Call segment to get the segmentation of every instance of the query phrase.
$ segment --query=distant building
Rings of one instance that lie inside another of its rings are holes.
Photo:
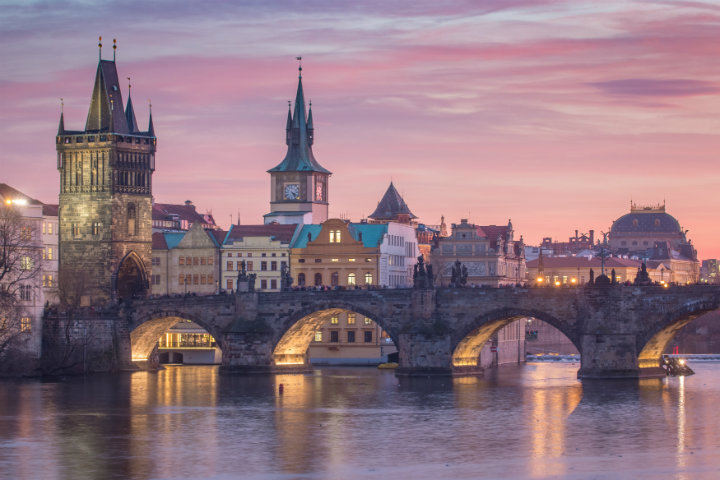
[[[513,227],[510,220],[506,226],[497,226],[493,225],[483,226],[468,223],[467,219],[462,219],[459,224],[452,224],[451,236],[439,238],[437,247],[432,250],[432,263],[436,269],[436,283],[446,286],[450,283],[453,265],[457,260],[468,269],[467,285],[486,286],[494,287],[524,283],[526,278],[523,239],[515,240]]]
[[[714,284],[720,284],[720,264],[717,259],[708,259],[702,261],[701,268],[701,283]]]
[[[596,257],[591,258],[578,256],[558,257],[547,257],[543,256],[527,262],[528,276],[531,283],[536,284],[566,286],[583,285],[589,282],[591,269],[596,279],[602,272],[602,263],[600,258]],[[634,281],[642,262],[630,259],[609,257],[605,259],[605,275],[611,277],[612,270],[615,270],[616,280],[621,283]]]
[[[45,301],[54,304],[58,304],[58,216],[58,205],[54,204],[44,204],[43,209],[42,238],[44,250],[43,251],[43,263],[42,282]]]
[[[153,233],[165,231],[187,231],[195,224],[200,224],[204,229],[215,230],[219,228],[215,223],[214,219],[210,213],[202,214],[198,213],[192,201],[188,200],[183,204],[152,203],[152,229]]]
[[[179,322],[162,335],[158,342],[158,357],[159,363],[184,364],[222,364],[222,352],[217,343],[216,339],[200,326],[189,320],[184,320]]]
[[[389,186],[374,212],[369,217],[369,223],[386,223],[393,222],[405,224],[411,224],[416,225],[417,216],[412,213],[402,197],[391,181]]]
[[[562,256],[575,255],[585,250],[592,249],[594,246],[594,230],[589,230],[588,234],[581,233],[577,230],[575,230],[575,235],[565,242],[552,241],[552,237],[544,237],[540,248],[542,248],[544,256]]]
[[[260,225],[233,225],[221,241],[221,287],[230,293],[237,289],[237,278],[244,261],[247,274],[257,275],[254,286],[257,291],[280,291],[282,287],[282,273],[284,268],[290,265],[290,245],[298,226],[294,224],[280,224],[275,223]]]

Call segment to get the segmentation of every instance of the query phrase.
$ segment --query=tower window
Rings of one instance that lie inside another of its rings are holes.
[[[129,203],[127,207],[127,231],[128,235],[137,235],[137,218],[136,207],[134,203]]]

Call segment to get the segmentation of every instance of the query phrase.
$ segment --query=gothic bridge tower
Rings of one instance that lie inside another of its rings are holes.
[[[289,107],[286,128],[286,143],[288,147],[286,155],[281,163],[268,171],[271,177],[271,212],[264,216],[265,223],[277,222],[283,224],[300,223],[304,224],[321,223],[328,219],[328,179],[331,173],[320,165],[313,155],[314,131],[311,104],[306,117],[306,113],[302,81],[302,67],[300,66],[297,92],[293,113]]]
[[[85,130],[66,130],[62,112],[56,138],[57,164],[60,176],[59,215],[59,260],[60,288],[67,294],[81,299],[82,304],[99,305],[112,299],[144,294],[148,289],[148,280],[150,276],[152,233],[151,211],[152,207],[152,177],[155,167],[156,140],[151,112],[147,131],[139,131],[129,91],[127,104],[124,108],[116,64],[114,43],[113,48],[113,60],[103,60],[100,54]]]

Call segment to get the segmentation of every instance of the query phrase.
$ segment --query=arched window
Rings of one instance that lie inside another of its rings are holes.
[[[373,274],[369,272],[365,273],[365,284],[368,285],[372,285],[373,281]]]
[[[338,272],[333,272],[331,275],[331,285],[334,286],[338,286],[339,284],[339,276]]]
[[[347,284],[352,286],[355,285],[356,285],[356,277],[355,273],[349,273],[347,279]]]
[[[306,282],[305,275],[304,273],[301,273],[299,274],[297,279],[299,287],[300,286],[305,286]]]
[[[332,243],[340,243],[341,241],[341,231],[339,230],[331,230],[329,234],[329,242]]]
[[[137,234],[136,230],[137,226],[136,217],[136,207],[134,203],[129,203],[127,207],[127,231],[128,235],[135,235]]]
[[[322,284],[322,274],[320,273],[316,273],[314,277],[314,284],[317,286],[321,286]]]

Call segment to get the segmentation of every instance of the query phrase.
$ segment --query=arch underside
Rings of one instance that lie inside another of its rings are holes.
[[[490,339],[497,331],[515,321],[525,317],[521,316],[511,316],[489,322],[473,330],[461,340],[453,351],[452,362],[453,367],[462,367],[477,366],[479,362],[480,352]]]
[[[654,334],[645,344],[642,348],[638,357],[638,367],[641,369],[656,368],[660,368],[662,355],[668,345],[679,331],[698,317],[708,312],[702,311],[685,316],[668,326]]]
[[[282,366],[301,365],[309,364],[308,351],[316,332],[322,328],[322,326],[329,322],[330,318],[345,312],[355,313],[374,319],[362,311],[346,308],[334,307],[321,309],[305,315],[291,325],[289,329],[285,332],[276,345],[273,351],[273,361],[274,365]]]
[[[177,324],[186,320],[190,320],[201,327],[211,335],[222,349],[221,338],[217,337],[215,333],[200,321],[196,319],[178,315],[164,315],[166,316],[151,319],[142,323],[130,332],[130,337],[132,361],[143,361],[148,360],[160,337]]]

